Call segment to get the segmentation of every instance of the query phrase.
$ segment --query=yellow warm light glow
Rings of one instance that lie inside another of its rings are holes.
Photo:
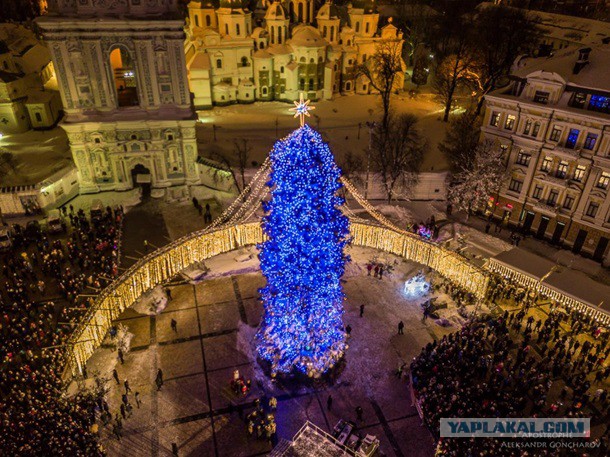
[[[165,282],[195,263],[232,250],[264,241],[264,236],[260,222],[247,223],[193,233],[149,254],[125,272],[101,293],[87,312],[71,337],[68,347],[66,375],[77,375],[88,359],[101,344],[113,321],[147,291]],[[458,254],[421,239],[408,232],[393,230],[368,223],[351,221],[352,244],[386,251],[430,267],[479,298],[484,297],[488,281],[487,273],[470,263]]]

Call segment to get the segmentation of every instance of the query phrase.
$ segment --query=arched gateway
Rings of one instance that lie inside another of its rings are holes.
[[[101,344],[113,321],[147,291],[165,282],[197,262],[246,246],[258,244],[263,241],[263,232],[259,222],[245,222],[221,227],[217,226],[198,232],[192,233],[146,256],[126,271],[110,285],[102,291],[73,334],[69,343],[68,361],[65,373],[67,377],[78,374],[88,359]],[[485,296],[489,277],[485,271],[471,264],[462,256],[410,233],[390,228],[380,224],[356,220],[351,217],[350,222],[352,245],[377,249],[403,257],[429,267],[480,298]]]

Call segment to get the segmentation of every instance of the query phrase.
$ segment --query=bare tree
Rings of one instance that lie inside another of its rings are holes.
[[[372,160],[386,192],[388,204],[390,203],[398,191],[407,191],[417,180],[419,170],[427,144],[417,128],[418,118],[411,114],[403,114],[399,116],[389,118],[388,128],[384,129],[382,125],[378,126],[373,134]]]
[[[11,173],[16,173],[17,164],[13,153],[7,151],[3,149],[0,149],[0,184],[3,184],[4,179]]]
[[[475,16],[474,28],[473,52],[477,55],[478,72],[481,76],[481,87],[478,92],[477,115],[481,110],[485,95],[496,88],[502,80],[504,80],[516,58],[520,55],[530,53],[537,47],[540,37],[540,31],[535,21],[536,17],[520,9],[498,5],[480,9]]]
[[[467,218],[476,210],[483,208],[487,204],[489,197],[497,195],[505,179],[506,173],[503,156],[504,152],[495,142],[487,141],[479,144],[474,153],[474,159],[471,165],[452,175],[448,190],[448,199],[457,210],[463,210],[467,212]]]
[[[230,156],[222,150],[213,150],[210,155],[212,159],[220,163],[222,167],[214,168],[214,180],[219,179],[221,174],[228,172],[231,176],[239,194],[243,191],[246,186],[245,171],[248,165],[252,147],[249,143],[248,139],[243,138],[240,140],[234,139],[234,155]],[[239,180],[236,173],[236,169],[239,174]]]
[[[402,56],[402,42],[398,39],[385,39],[377,43],[375,53],[366,61],[356,67],[356,77],[363,76],[368,80],[373,88],[378,91],[381,98],[383,110],[383,116],[382,125],[384,129],[388,128],[390,113],[391,95],[394,90],[400,89],[397,85],[397,76],[404,71]]]
[[[481,119],[472,111],[465,111],[467,112],[453,118],[446,133],[444,140],[438,145],[438,149],[445,155],[450,165],[452,172],[456,173],[465,169],[470,169],[474,166],[475,153],[479,144]]]
[[[363,160],[361,155],[349,150],[342,159],[339,163],[343,176],[353,183],[354,185],[359,186],[363,185],[364,181],[361,175],[364,170],[364,165]]]
[[[245,171],[249,162],[250,154],[252,147],[249,143],[249,139],[242,138],[241,142],[237,140],[234,141],[234,147],[235,157],[237,161],[237,168],[240,174],[241,180],[241,190],[245,189],[246,185],[245,175]]]
[[[396,26],[406,31],[404,38],[406,47],[406,53],[409,58],[409,66],[413,65],[414,54],[420,45],[424,44],[429,36],[431,27],[433,23],[431,16],[435,11],[423,2],[414,2],[410,0],[398,0],[395,2],[396,22]]]
[[[480,88],[480,84],[477,73],[474,70],[476,63],[466,47],[459,49],[458,53],[447,56],[440,62],[436,70],[436,77],[434,82],[434,86],[439,100],[444,106],[443,122],[448,122],[454,98],[461,89],[466,88]]]

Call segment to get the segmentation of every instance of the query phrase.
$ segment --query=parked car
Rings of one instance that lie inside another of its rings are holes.
[[[62,218],[59,210],[51,210],[48,215],[46,223],[47,231],[50,233],[60,233],[64,231],[64,226]]]
[[[7,226],[0,226],[0,250],[3,251],[11,249],[13,243],[9,227]]]
[[[90,216],[92,221],[97,221],[101,220],[104,214],[104,206],[101,200],[97,199],[92,202],[92,204],[90,208]]]

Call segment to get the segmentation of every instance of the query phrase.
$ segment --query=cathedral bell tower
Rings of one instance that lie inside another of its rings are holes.
[[[159,188],[197,183],[195,121],[188,84],[184,50],[184,21],[178,10],[178,0],[49,0],[49,13],[36,21],[51,52],[65,113],[61,126],[67,133],[74,161],[78,169],[81,193],[129,189],[143,182],[149,182],[153,188]]]

